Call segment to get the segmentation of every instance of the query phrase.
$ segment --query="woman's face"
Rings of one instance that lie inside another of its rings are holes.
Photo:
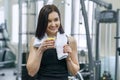
[[[58,30],[60,26],[60,20],[59,16],[57,12],[54,11],[52,12],[48,15],[48,23],[46,32],[49,37],[54,37],[58,31]]]

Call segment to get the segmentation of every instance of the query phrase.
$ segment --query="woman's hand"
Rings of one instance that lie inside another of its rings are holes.
[[[67,66],[67,67],[69,71],[72,75],[76,75],[79,70],[80,69],[78,60],[77,47],[76,40],[72,37],[68,37],[69,44],[68,42],[68,44],[64,46],[64,51],[68,53],[68,57],[66,58]]]
[[[68,53],[68,54],[72,53],[72,51],[71,47],[67,44],[65,45],[64,46],[64,51],[63,49],[64,53]]]
[[[40,50],[43,52],[48,49],[53,48],[55,48],[55,40],[51,39],[46,39],[46,41],[45,39],[39,47],[39,51]]]
[[[68,53],[68,58],[67,56],[66,60],[70,60],[71,58],[72,49],[71,48],[69,45],[70,44],[66,44],[64,47],[64,51],[63,49],[64,53]]]

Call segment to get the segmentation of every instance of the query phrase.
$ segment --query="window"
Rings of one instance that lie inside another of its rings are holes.
[[[18,6],[19,8],[18,4],[14,4],[16,5],[13,5],[12,10],[12,42],[14,43],[18,43],[19,41],[18,36],[19,38],[19,12],[18,8],[19,10]],[[22,27],[21,25],[22,29],[22,33],[25,33],[26,31],[26,14],[25,16],[26,12],[26,4],[23,4],[22,7]],[[26,41],[26,35],[22,34],[22,43],[25,43]]]
[[[38,1],[37,4],[38,5],[37,8],[37,14],[39,14],[40,10],[43,6],[44,5],[44,1]]]
[[[4,17],[4,7],[1,7],[0,10],[0,24],[4,23],[5,18]]]

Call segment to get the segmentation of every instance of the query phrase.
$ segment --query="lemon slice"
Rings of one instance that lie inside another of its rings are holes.
[[[48,40],[55,40],[55,38],[50,37],[48,38],[46,39]]]

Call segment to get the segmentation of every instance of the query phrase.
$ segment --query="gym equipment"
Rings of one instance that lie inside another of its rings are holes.
[[[80,62],[80,72],[84,80],[89,80],[89,76],[90,74],[89,69],[88,65],[89,66],[88,62],[87,61],[87,56],[85,51],[83,50],[81,50],[79,54],[81,56],[80,59],[81,59]],[[79,58],[79,57],[78,56],[78,58]]]
[[[94,64],[92,52],[91,42],[89,30],[88,19],[86,10],[84,2],[84,0],[80,0],[81,7],[83,16],[84,18],[85,25],[86,35],[87,33],[86,37],[87,41],[88,53],[89,61],[89,65],[88,63],[89,67],[88,65],[89,72],[88,72],[85,74],[90,73],[89,76],[89,80],[94,80],[94,72],[93,67],[94,69]],[[81,74],[82,74],[82,73],[81,72]]]
[[[0,25],[0,45],[1,43],[0,48],[0,67],[14,67],[15,65],[16,56],[15,55],[12,51],[12,49],[11,51],[7,44],[7,41],[9,41],[8,36],[4,35],[8,33],[7,32],[4,26],[2,25]]]
[[[119,51],[119,57],[120,55],[120,48],[117,48],[117,51]]]
[[[5,24],[1,24],[3,25],[0,25],[0,45],[1,43],[0,48],[0,68],[6,68],[15,67],[15,63],[16,57],[12,50],[8,47],[7,41],[9,41],[8,36],[6,36],[7,32],[6,29]],[[4,76],[6,74],[2,73],[1,76]]]
[[[90,70],[88,73],[90,77],[90,80],[94,80],[94,76],[95,78],[95,80],[100,80],[101,62],[99,59],[99,43],[98,45],[99,39],[99,24],[100,22],[105,23],[109,23],[113,22],[112,23],[116,22],[117,24],[117,34],[116,34],[118,38],[120,36],[119,31],[120,33],[119,25],[120,27],[119,22],[120,24],[120,15],[119,17],[120,13],[120,10],[118,10],[118,12],[110,10],[112,9],[112,5],[104,2],[105,1],[97,0],[90,0],[96,3],[101,6],[103,6],[109,10],[103,11],[95,16],[97,17],[97,21],[96,25],[97,23],[96,27],[97,25],[96,32],[97,32],[96,35],[97,35],[96,38],[96,59],[95,64],[94,66],[93,64],[91,48],[90,45],[91,47],[89,33],[88,18],[86,12],[85,6],[84,4],[84,0],[80,0],[81,4],[81,7],[84,19],[86,32],[87,36],[87,42],[88,50],[89,56],[88,54],[89,60],[89,67],[90,65],[89,70]],[[117,72],[118,66],[118,62],[119,64],[118,59],[118,53],[116,50],[116,66],[115,70],[116,68],[115,74],[115,78],[117,78],[118,74],[118,70]],[[116,44],[117,46],[116,45],[117,49],[119,46],[119,42],[120,41],[116,40]],[[107,80],[111,79],[111,77],[112,76],[107,76]],[[93,68],[95,66],[95,75],[93,69]],[[106,70],[105,73],[107,73]],[[110,73],[108,74],[110,75]],[[90,72],[90,75],[89,73]]]
[[[0,65],[0,67],[5,68],[14,67],[15,66],[15,62],[16,58],[13,52],[8,48],[6,49],[5,49],[1,51],[0,50],[0,55],[2,55],[2,60],[0,62],[1,67]]]
[[[119,53],[120,55],[119,50],[120,44],[119,46],[120,32],[119,34],[120,30],[120,24],[119,26],[120,22],[120,10],[118,9],[117,11],[109,10],[101,11],[100,14],[98,21],[98,29],[99,27],[99,23],[117,23],[116,30],[116,38],[115,36],[116,42],[116,53],[115,60],[116,58],[115,63],[115,80],[117,80],[118,76],[118,70],[119,66],[118,68],[119,64]],[[102,78],[102,80],[112,80],[110,73],[111,72],[105,71],[104,72]]]
[[[100,25],[100,23],[113,23],[117,21],[116,12],[112,10],[104,10],[104,11],[101,11],[102,12],[96,10],[97,12],[96,13],[98,13],[98,14],[96,14],[97,17],[96,16],[97,24],[96,25],[97,26],[96,33],[97,36],[96,36],[96,44],[97,44],[97,49],[99,49],[99,28],[101,27],[99,25]],[[111,76],[107,76],[106,73],[109,73],[109,75],[111,75],[110,72],[107,71],[105,70],[101,79],[104,80],[105,79],[105,80],[112,80]],[[109,42],[109,40],[107,40],[107,37],[108,36],[107,33],[108,33],[108,30],[107,30],[108,29],[106,25],[106,31],[105,31],[106,32],[105,41],[107,41],[107,42],[105,42],[105,47],[106,49],[105,50],[107,50],[107,48],[109,48],[107,43],[106,43]],[[97,72],[100,72],[101,70],[100,70],[101,68],[100,64],[98,67],[100,68],[98,68],[96,67],[96,73],[98,73],[99,75],[97,75],[97,77],[96,76],[97,80],[100,79],[100,73]],[[96,60],[99,60],[99,54],[97,54],[99,52],[99,50],[97,50],[96,55],[98,55],[96,56]],[[105,52],[105,54],[107,53],[108,54],[110,53],[107,51],[107,52]],[[99,14],[99,16],[98,15]],[[109,26],[108,27],[109,27]],[[109,63],[109,62],[108,62]],[[105,64],[105,63],[104,64]],[[98,70],[99,70],[99,71]]]
[[[112,4],[104,2],[103,0],[89,0],[92,1],[98,5],[105,7],[107,9],[112,9]]]
[[[88,67],[89,65],[89,69],[87,73],[85,73],[89,75],[89,79],[92,80],[99,80],[100,78],[100,67],[101,63],[99,59],[99,55],[98,51],[99,53],[98,48],[99,45],[97,45],[98,43],[96,45],[97,49],[96,47],[96,60],[94,65],[94,63],[92,54],[92,50],[90,37],[89,30],[88,19],[86,10],[84,2],[84,0],[80,0],[82,12],[84,18],[85,26],[86,33],[87,35],[86,34],[87,43],[88,51],[89,63]],[[113,8],[112,7],[110,3],[110,5],[100,0],[95,1],[97,0],[90,0],[98,4],[99,5],[103,6],[109,9]],[[96,33],[97,36],[96,41],[97,42],[99,38],[98,39],[98,34]],[[94,74],[94,69],[93,69],[95,66],[95,72]],[[96,31],[100,31],[97,29],[96,27]]]
[[[108,72],[106,71],[105,70],[101,79],[102,80],[114,80],[111,78],[111,74]]]
[[[116,39],[117,37],[116,42],[116,56],[115,69],[115,80],[118,80],[118,76],[119,64],[120,64],[119,61],[119,55],[120,53],[118,49],[120,48],[120,37],[119,39],[120,35],[120,9],[118,9],[117,12],[117,19],[116,24],[117,22],[116,35]]]

